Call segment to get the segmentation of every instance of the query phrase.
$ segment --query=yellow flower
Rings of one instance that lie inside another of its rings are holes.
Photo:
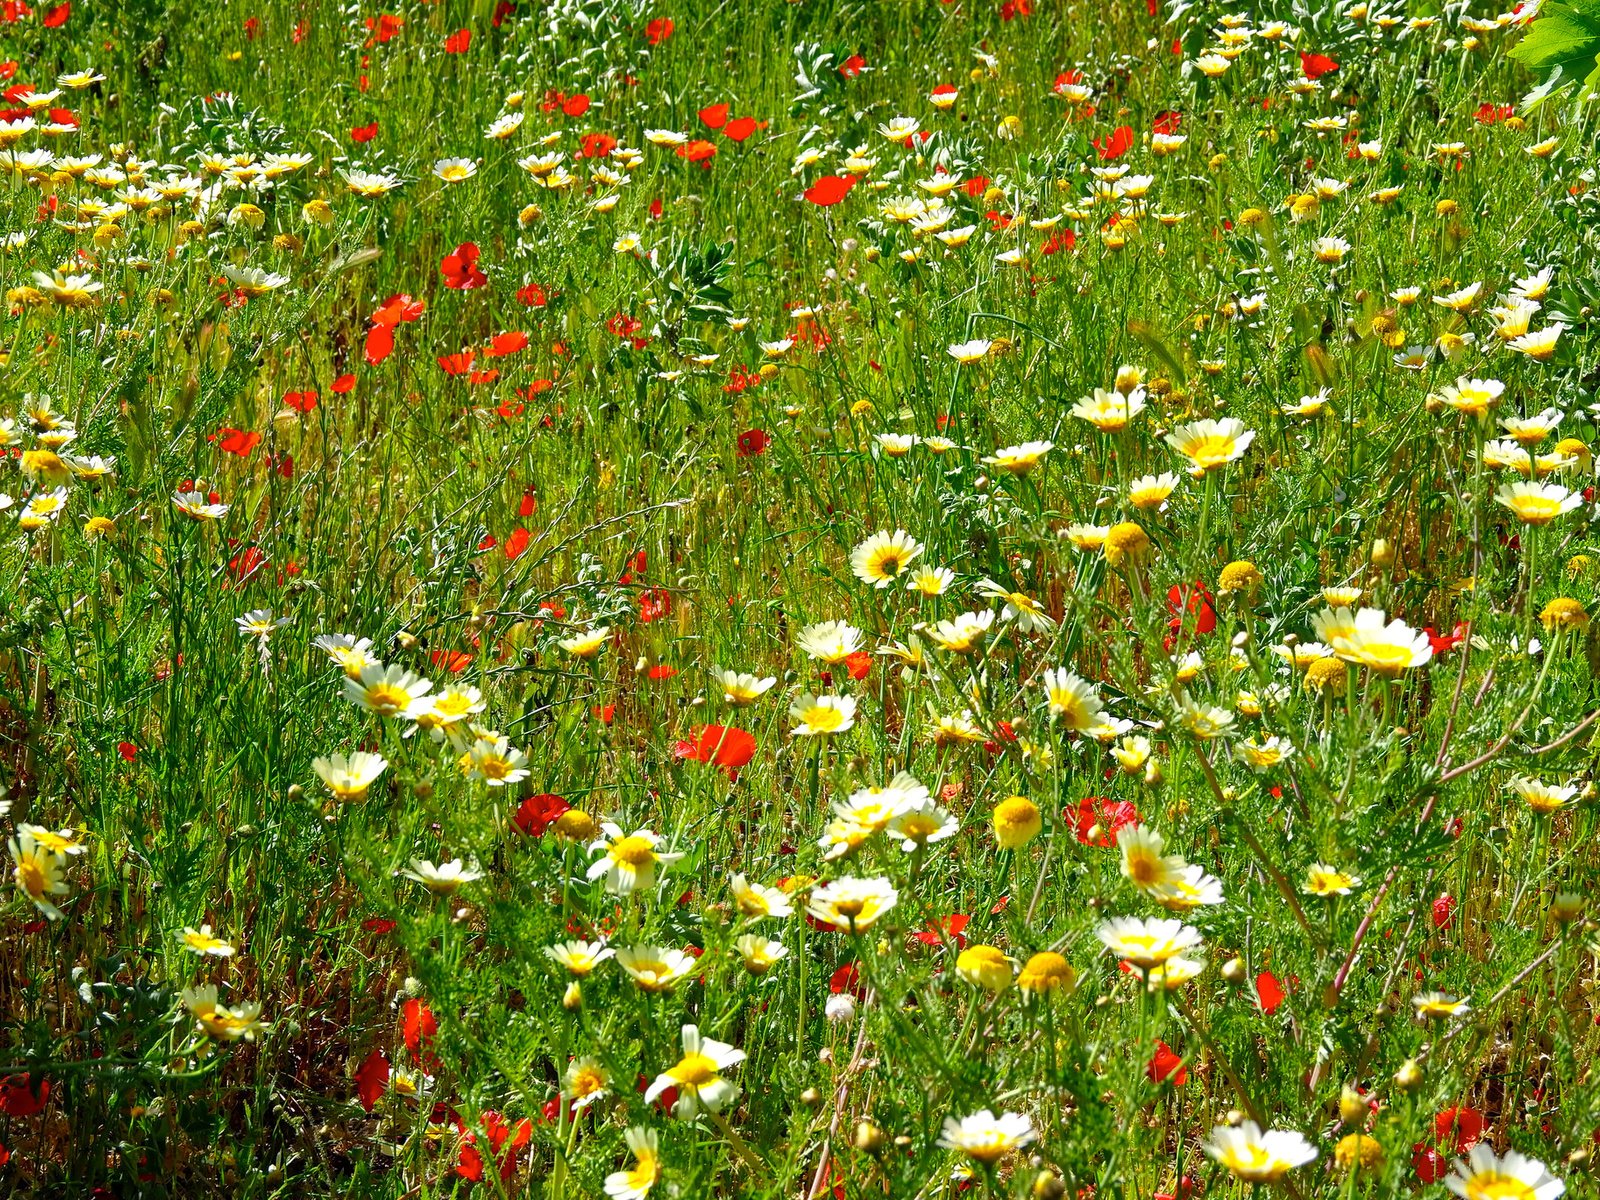
[[[1219,420],[1204,419],[1180,426],[1170,432],[1165,439],[1170,448],[1191,461],[1191,474],[1197,477],[1235,461],[1241,457],[1253,441],[1254,432],[1245,429],[1241,421],[1235,418],[1223,418]]]
[[[1062,955],[1050,951],[1042,951],[1031,956],[1023,966],[1016,983],[1025,996],[1029,996],[1057,991],[1069,994],[1076,988],[1077,976],[1074,969]]]
[[[990,945],[978,944],[967,947],[958,955],[955,966],[958,976],[968,983],[991,993],[998,993],[1010,987],[1013,981],[1012,972],[1012,961],[998,949]]]
[[[1502,486],[1494,495],[1495,502],[1512,511],[1523,524],[1535,526],[1547,524],[1562,515],[1580,507],[1584,501],[1581,493],[1572,492],[1558,484],[1519,482]]]
[[[1142,527],[1133,522],[1120,522],[1110,527],[1105,536],[1102,549],[1107,561],[1113,567],[1129,564],[1136,564],[1143,560],[1150,547],[1149,539]]]
[[[1222,594],[1242,593],[1248,597],[1253,595],[1265,579],[1253,562],[1245,560],[1236,560],[1226,565],[1219,574],[1218,589]]]
[[[20,465],[23,474],[48,486],[59,486],[67,483],[71,477],[71,471],[66,462],[52,450],[35,448],[23,452]]]
[[[1540,620],[1549,631],[1569,629],[1578,630],[1586,629],[1590,623],[1590,617],[1585,607],[1577,600],[1567,597],[1557,597],[1545,604],[1540,613]]]
[[[1019,849],[1027,845],[1042,830],[1042,818],[1039,808],[1031,800],[1021,796],[1011,796],[1000,802],[991,813],[991,822],[1000,848],[1011,850]]]
[[[562,813],[555,822],[553,828],[558,839],[571,842],[576,841],[592,841],[600,834],[600,827],[593,817],[583,810],[574,808]]]
[[[1304,685],[1306,690],[1318,692],[1330,691],[1334,696],[1343,695],[1347,684],[1347,670],[1345,664],[1337,658],[1330,657],[1313,661],[1306,670]]]
[[[1347,894],[1361,883],[1359,879],[1334,867],[1321,863],[1313,863],[1308,869],[1302,888],[1308,894],[1324,898]]]
[[[1362,1172],[1375,1172],[1381,1170],[1384,1162],[1384,1153],[1381,1144],[1374,1138],[1358,1132],[1346,1135],[1336,1144],[1335,1159],[1339,1169],[1348,1170],[1357,1165]]]

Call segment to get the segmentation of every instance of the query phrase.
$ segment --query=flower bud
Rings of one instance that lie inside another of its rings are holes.
[[[1341,1120],[1347,1124],[1353,1125],[1363,1122],[1368,1112],[1368,1107],[1365,1097],[1353,1087],[1347,1084],[1341,1088],[1339,1099],[1339,1111]]]
[[[1424,1072],[1421,1064],[1414,1059],[1407,1059],[1394,1074],[1393,1081],[1396,1087],[1403,1091],[1410,1092],[1420,1087],[1424,1080]]]
[[[1559,923],[1568,924],[1580,917],[1585,907],[1584,896],[1574,892],[1561,892],[1556,895],[1551,906],[1551,914]]]
[[[852,1140],[853,1147],[862,1152],[875,1154],[883,1148],[886,1140],[882,1130],[871,1121],[863,1119],[856,1123]]]

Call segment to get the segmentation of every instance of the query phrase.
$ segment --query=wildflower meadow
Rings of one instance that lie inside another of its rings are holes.
[[[245,0],[212,4],[2,0],[0,56],[0,1193],[55,1198],[648,1198],[1218,1200],[1542,1200],[1595,1195],[1599,1146],[1600,503],[1600,0],[1006,0]]]

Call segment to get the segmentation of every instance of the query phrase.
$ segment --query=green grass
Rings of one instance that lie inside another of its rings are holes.
[[[1507,59],[1519,27],[1469,35],[1452,5],[1430,26],[1256,7],[1248,25],[1297,24],[1278,41],[1255,37],[1219,79],[1195,71],[1231,8],[1051,7],[1024,15],[975,4],[516,5],[400,2],[393,39],[368,45],[378,8],[138,4],[0,24],[11,86],[91,67],[104,79],[58,96],[80,128],[13,144],[202,178],[205,155],[307,154],[272,187],[102,213],[118,192],[48,166],[1,163],[2,416],[16,420],[0,487],[0,824],[76,830],[56,920],[9,887],[0,909],[0,1178],[18,1196],[603,1196],[631,1125],[659,1134],[662,1196],[1115,1196],[1246,1191],[1201,1145],[1243,1117],[1306,1136],[1320,1154],[1281,1185],[1294,1197],[1447,1193],[1413,1166],[1452,1105],[1483,1115],[1485,1144],[1540,1160],[1576,1195],[1591,1195],[1594,881],[1594,502],[1532,529],[1493,498],[1516,473],[1479,458],[1504,417],[1565,414],[1534,454],[1594,440],[1600,257],[1595,105],[1566,96],[1523,107],[1535,77]],[[1197,980],[1153,995],[1095,937],[1109,917],[1167,915],[1127,879],[1110,830],[1119,803],[1220,882],[1225,902],[1179,915],[1204,936]],[[353,705],[316,636],[366,637],[383,662],[482,693],[481,723],[527,754],[528,778],[501,788],[462,775],[459,749]],[[1346,584],[1408,627],[1469,636],[1392,680],[1353,664],[1316,691],[1273,648],[1313,640],[1324,587]],[[517,828],[518,805],[545,793],[682,855],[652,888],[621,898],[588,880],[588,843]],[[881,832],[834,861],[818,845],[835,803],[902,770],[926,785],[960,830],[912,855]],[[737,1103],[694,1121],[643,1101],[643,1087],[679,1059],[683,1023],[743,1051]],[[598,934],[700,954],[674,990],[650,994],[606,960],[564,1008],[570,978],[545,948]],[[42,396],[78,431],[67,452],[116,456],[109,478],[70,480],[60,516],[25,529]],[[1041,673],[1061,666],[1087,679],[1159,766],[1128,769],[1047,707]],[[961,944],[1065,955],[1078,986],[1038,999],[977,988],[955,969]],[[1039,1140],[958,1185],[941,1123],[985,1109],[1026,1115]],[[858,580],[850,552],[875,532],[900,529],[956,581],[938,598]],[[860,936],[801,919],[813,883],[885,876],[898,903]],[[1237,417],[1255,438],[1239,460],[1195,480],[1163,435],[1205,417]],[[1541,267],[1553,273],[1530,327],[1566,326],[1547,360],[1508,349],[1489,310]],[[965,181],[946,201],[971,240],[951,248],[882,212],[942,168]],[[1142,369],[1148,407],[1123,433],[1100,434],[1070,409],[1128,365]],[[208,981],[267,1024],[253,1042],[208,1036],[180,994]],[[1149,200],[1093,198],[1101,143],[1125,124]],[[1336,1169],[1342,1085],[1364,1089],[1382,1162]],[[363,803],[336,804],[312,760],[363,750],[388,761]],[[829,738],[793,737],[789,703],[805,691],[854,697],[854,727]],[[863,631],[864,677],[799,651],[800,630],[833,619]],[[1075,549],[1067,527],[1136,521],[1151,545],[1135,562]],[[752,923],[733,903],[729,874],[793,889],[796,916]],[[570,1061],[591,1057],[610,1075],[610,1093],[576,1117],[553,1102]],[[755,750],[735,778],[691,753],[706,724],[747,730]],[[991,813],[1014,794],[1042,810],[1043,831],[1015,851],[998,846]],[[972,655],[937,650],[925,627],[976,610],[997,618]],[[366,361],[375,312],[402,292],[422,303],[381,363]],[[801,198],[859,145],[875,162],[837,206]],[[1169,633],[1169,591],[1203,582],[1217,626]],[[1051,622],[1028,633],[974,587],[985,578],[1037,600]],[[1437,399],[1459,377],[1505,384],[1484,422]],[[81,308],[50,302],[33,277],[60,267],[103,284]],[[482,877],[439,896],[399,872],[459,857]],[[1541,816],[1507,786],[1520,776],[1575,788],[1561,812]],[[777,678],[751,707],[726,706],[714,667]],[[424,1100],[359,1088],[380,1067],[432,1074]],[[982,459],[1031,439],[1054,443],[1033,472],[1010,476]],[[1132,509],[1127,483],[1172,470],[1179,483],[1161,511]],[[765,975],[746,971],[734,940],[757,932],[788,948]],[[1359,877],[1350,895],[1324,900],[1301,887],[1313,862]],[[171,500],[187,482],[230,506],[220,521],[192,521]],[[440,260],[471,241],[484,286],[449,289]],[[1185,698],[1237,715],[1215,741],[1183,726]],[[1254,772],[1237,748],[1273,734],[1294,746],[1288,763]],[[389,170],[403,185],[368,202],[344,186],[349,169]],[[224,270],[275,271],[288,282],[240,304]],[[1470,1015],[1419,1023],[1413,995],[1471,997]],[[541,188],[517,160],[559,153],[576,185]],[[697,115],[719,103],[765,124],[735,142]],[[572,157],[598,132],[639,151],[638,163]],[[671,129],[716,147],[701,165],[644,136]],[[1547,478],[1580,493],[1594,482],[1587,448]],[[1221,592],[1222,567],[1244,559],[1262,576],[1252,594]],[[1539,615],[1560,596],[1582,605],[1584,628],[1550,629]],[[1181,1086],[1146,1072],[1158,1039],[1184,1060]],[[824,1011],[851,963],[860,1001],[848,1020]],[[882,434],[949,438],[951,449],[886,453]],[[913,151],[877,131],[899,115],[933,134]],[[260,645],[235,620],[260,608],[288,621]],[[206,923],[236,954],[197,956],[182,935]],[[1187,141],[1158,157],[1148,135],[1166,111]],[[1052,91],[1068,70],[1092,89],[1092,113]],[[601,624],[612,632],[592,659],[559,643]],[[928,656],[920,671],[876,650],[917,638]],[[1299,50],[1340,64],[1308,91]],[[436,160],[477,159],[473,179],[440,182]],[[465,1137],[489,1164],[480,1183],[461,1177]],[[1431,301],[1475,282],[1483,291],[1462,313]],[[489,1146],[519,1123],[502,1185]],[[503,112],[526,114],[509,140],[483,136]],[[526,332],[526,349],[484,356],[502,332]],[[1315,239],[1344,238],[1342,262],[1318,262]],[[972,364],[945,349],[976,338],[993,344]],[[1349,187],[1294,211],[1319,178]],[[937,736],[965,710],[977,741]],[[472,349],[471,370],[451,376],[437,359]],[[1326,388],[1322,416],[1282,411]]]

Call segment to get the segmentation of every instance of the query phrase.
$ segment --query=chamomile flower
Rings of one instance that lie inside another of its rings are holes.
[[[439,864],[419,858],[413,858],[399,874],[420,884],[432,894],[444,896],[452,895],[466,884],[484,878],[476,863],[468,864],[458,857]]]
[[[724,703],[734,707],[745,707],[753,704],[774,687],[777,681],[775,677],[763,677],[752,674],[717,668],[713,668],[713,678],[721,689]]]
[[[670,865],[683,857],[682,852],[663,852],[658,849],[663,840],[659,835],[642,828],[626,835],[620,826],[608,821],[600,823],[603,836],[589,846],[590,853],[599,851],[601,855],[587,870],[589,880],[604,878],[607,892],[625,897],[637,890],[649,890],[654,887],[657,867]]]
[[[1263,1132],[1255,1121],[1247,1120],[1236,1126],[1216,1126],[1203,1147],[1206,1154],[1238,1179],[1251,1184],[1276,1183],[1291,1171],[1313,1161],[1317,1156],[1317,1149],[1298,1132],[1274,1130]]]
[[[1002,1112],[998,1115],[986,1108],[965,1117],[946,1116],[938,1142],[939,1147],[955,1150],[986,1166],[991,1166],[1008,1154],[1032,1144],[1038,1137],[1030,1119],[1022,1114]]]
[[[1102,718],[1104,708],[1098,693],[1093,685],[1065,668],[1057,668],[1044,671],[1042,678],[1051,717],[1059,722],[1068,731],[1082,732],[1097,724]]]
[[[1508,1150],[1504,1156],[1497,1156],[1486,1141],[1474,1144],[1466,1157],[1456,1159],[1452,1166],[1452,1172],[1444,1181],[1448,1189],[1463,1200],[1557,1200],[1566,1190],[1564,1182],[1551,1174],[1543,1162],[1523,1155],[1515,1150]]]
[[[365,799],[371,787],[388,767],[388,761],[379,754],[360,751],[348,755],[338,754],[313,758],[312,769],[338,802],[355,803]]]
[[[845,732],[854,726],[857,705],[854,697],[828,694],[819,696],[806,692],[796,697],[789,708],[789,715],[796,723],[791,730],[792,735],[798,737],[823,736]]]
[[[235,954],[235,949],[230,943],[214,935],[210,924],[202,924],[199,929],[185,927],[182,931],[182,938],[185,948],[202,957],[228,958]]]
[[[862,631],[843,621],[828,621],[804,627],[796,637],[796,646],[809,657],[829,665],[838,665],[862,649],[864,643]]]
[[[782,918],[790,916],[794,909],[788,895],[779,889],[749,882],[743,873],[733,873],[730,879],[730,889],[739,912],[747,918]]]
[[[645,1104],[651,1103],[664,1092],[674,1088],[678,1095],[673,1112],[679,1119],[690,1119],[702,1111],[718,1113],[736,1100],[740,1093],[739,1087],[722,1076],[722,1072],[744,1061],[745,1054],[729,1044],[703,1037],[695,1024],[685,1024],[681,1031],[682,1058],[675,1065],[656,1077],[644,1095]]]
[[[878,589],[885,589],[897,580],[924,551],[923,545],[901,529],[892,533],[884,531],[874,534],[858,545],[851,554],[850,563],[852,571],[856,578]]]
[[[807,910],[816,920],[849,932],[864,932],[893,909],[899,898],[898,890],[885,877],[867,878],[844,877],[813,889],[807,903]]]

